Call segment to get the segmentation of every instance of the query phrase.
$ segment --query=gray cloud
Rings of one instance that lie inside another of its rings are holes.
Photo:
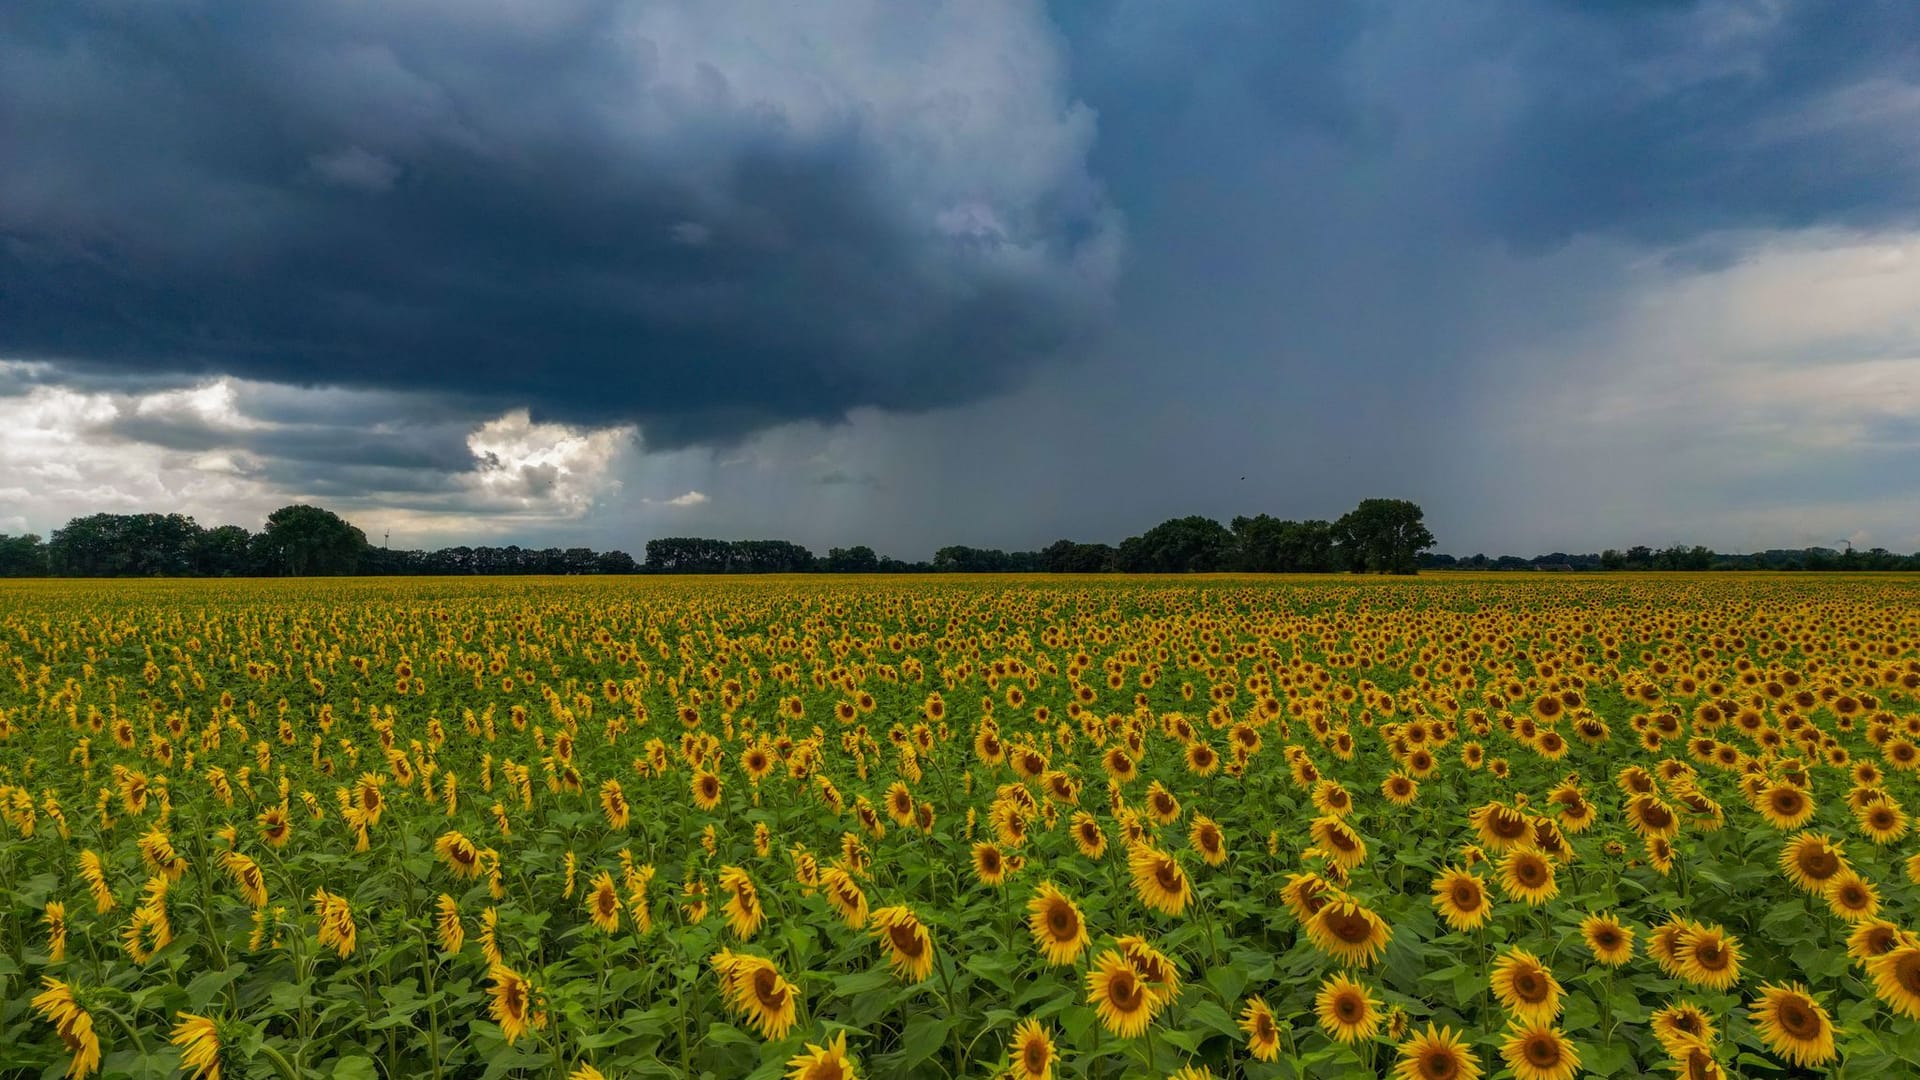
[[[1067,97],[1059,51],[1041,16],[1019,5],[607,4],[584,0],[539,5],[158,3],[145,5],[27,1],[0,12],[0,121],[10,161],[0,186],[0,351],[73,369],[236,373],[258,380],[452,392],[574,419],[638,419],[656,446],[725,438],[792,418],[834,419],[856,405],[919,410],[999,392],[1069,342],[1100,306],[1117,259],[1118,223],[1083,166],[1093,117]]]

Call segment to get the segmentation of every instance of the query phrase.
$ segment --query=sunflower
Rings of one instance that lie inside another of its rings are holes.
[[[1630,827],[1646,838],[1658,837],[1670,839],[1679,832],[1679,819],[1670,806],[1651,794],[1640,794],[1633,797],[1626,805],[1625,812]]]
[[[31,1007],[53,1025],[71,1057],[66,1075],[71,1080],[79,1080],[99,1070],[101,1063],[101,1049],[91,1013],[81,1005],[69,986],[53,977],[42,976],[44,990],[32,999]]]
[[[1716,990],[1724,990],[1738,982],[1741,951],[1738,940],[1718,926],[1694,928],[1682,937],[1675,954],[1681,979]]]
[[[723,950],[710,958],[710,963],[722,979],[724,997],[730,1009],[748,1018],[767,1040],[777,1040],[785,1036],[797,1020],[797,989],[781,976],[770,960],[755,956]]]
[[[1131,963],[1117,951],[1107,950],[1096,959],[1086,976],[1087,1003],[1094,1006],[1102,1025],[1112,1034],[1125,1038],[1137,1037],[1149,1026],[1161,1004],[1155,993],[1140,977]]]
[[[1161,1004],[1171,1003],[1178,998],[1181,982],[1177,966],[1170,958],[1150,945],[1144,937],[1137,935],[1125,935],[1115,939],[1115,945],[1153,992]]]
[[[1183,867],[1170,855],[1143,843],[1135,846],[1128,852],[1128,864],[1134,890],[1142,903],[1150,909],[1174,916],[1180,915],[1192,898],[1191,884]]]
[[[1030,1017],[1016,1027],[1009,1049],[1011,1080],[1051,1080],[1053,1067],[1056,1060],[1056,1048],[1046,1027]]]
[[[1247,1036],[1249,1053],[1256,1059],[1262,1061],[1274,1061],[1280,1052],[1281,1040],[1277,1022],[1270,1006],[1263,997],[1253,997],[1245,1006],[1239,1018],[1239,1026]]]
[[[934,961],[934,949],[930,932],[923,922],[906,906],[894,906],[873,910],[870,917],[871,933],[889,947],[889,964],[900,976],[910,982],[920,982],[930,974]]]
[[[522,976],[503,964],[493,964],[489,971],[489,1014],[498,1025],[509,1046],[527,1032],[531,1019],[533,994],[531,984]]]
[[[66,955],[67,935],[66,914],[64,904],[58,901],[50,901],[45,904],[43,911],[43,923],[47,927],[49,963],[58,963],[64,960]]]
[[[1079,907],[1051,882],[1043,882],[1027,905],[1029,930],[1036,945],[1050,965],[1065,966],[1073,964],[1089,944],[1090,939]]]
[[[277,805],[268,808],[255,818],[257,829],[263,841],[272,847],[279,848],[285,845],[290,838],[292,830],[288,808],[284,805]]]
[[[1393,805],[1403,807],[1411,805],[1418,797],[1419,783],[1402,772],[1395,772],[1387,777],[1381,788],[1382,795]]]
[[[1690,1041],[1678,1045],[1672,1049],[1672,1067],[1679,1080],[1725,1080],[1725,1071],[1714,1058],[1711,1047],[1705,1044]]]
[[[592,879],[586,899],[586,909],[593,925],[603,932],[611,935],[617,932],[622,904],[610,871],[602,870]]]
[[[630,819],[630,806],[617,780],[610,778],[603,783],[599,790],[600,804],[609,827],[617,831],[626,829]]]
[[[1326,904],[1305,924],[1309,940],[1318,950],[1343,963],[1369,966],[1384,951],[1392,933],[1383,919],[1352,898],[1341,898]]]
[[[1287,883],[1281,889],[1281,897],[1297,920],[1304,925],[1324,906],[1334,898],[1335,889],[1332,884],[1316,874],[1310,872],[1290,875]]]
[[[1529,1025],[1512,1025],[1501,1049],[1502,1058],[1513,1071],[1515,1080],[1569,1080],[1579,1072],[1580,1060],[1576,1047],[1558,1030],[1545,1022]]]
[[[1479,1061],[1466,1042],[1449,1027],[1437,1028],[1430,1023],[1425,1032],[1415,1034],[1397,1047],[1399,1060],[1395,1072],[1399,1080],[1476,1080],[1480,1075]]]
[[[792,1071],[787,1074],[787,1080],[859,1080],[846,1046],[846,1032],[842,1030],[824,1046],[809,1043],[805,1044],[806,1052],[789,1059],[787,1064]]]
[[[479,875],[483,869],[479,849],[459,831],[449,831],[438,838],[435,843],[435,851],[458,879],[470,879]]]
[[[711,811],[719,805],[723,791],[723,782],[717,774],[703,769],[697,769],[689,787],[695,804],[702,811]]]
[[[1326,815],[1313,820],[1310,826],[1310,834],[1316,846],[1328,853],[1329,857],[1334,864],[1345,870],[1353,869],[1365,861],[1367,856],[1367,847],[1364,840],[1338,816]]]
[[[1857,923],[1848,938],[1847,946],[1848,954],[1857,963],[1862,963],[1884,954],[1899,946],[1903,939],[1902,931],[1896,924],[1877,918],[1870,918]]]
[[[1867,970],[1873,981],[1875,993],[1897,1013],[1913,1019],[1920,1019],[1920,944],[1904,944],[1868,961]]]
[[[850,929],[858,929],[864,926],[869,916],[868,899],[851,874],[839,866],[833,866],[822,872],[820,884],[821,894]]]
[[[451,895],[443,893],[437,899],[436,930],[437,939],[443,951],[450,954],[457,954],[465,942],[465,930],[461,919],[457,901]]]
[[[156,826],[138,839],[137,844],[144,860],[153,873],[164,876],[168,881],[176,881],[187,871],[188,863],[174,849],[166,832]]]
[[[1678,976],[1680,969],[1678,955],[1681,942],[1694,928],[1693,924],[1671,913],[1667,921],[1654,929],[1649,935],[1647,951],[1667,975]]]
[[[1653,1034],[1670,1056],[1680,1057],[1685,1046],[1692,1044],[1710,1044],[1717,1038],[1717,1031],[1705,1012],[1691,1002],[1679,1001],[1657,1009],[1650,1015],[1650,1027]]]
[[[1005,882],[1008,869],[1006,858],[999,849],[982,839],[973,849],[973,874],[983,886],[999,886]]]
[[[1548,968],[1534,954],[1515,947],[1503,954],[1495,963],[1490,976],[1491,987],[1500,1004],[1518,1020],[1529,1024],[1550,1023],[1560,1015],[1562,988]]]
[[[1218,824],[1205,815],[1195,814],[1188,835],[1192,848],[1199,853],[1203,861],[1210,866],[1221,866],[1227,859],[1224,835]]]
[[[1371,1040],[1376,1034],[1381,1021],[1377,1002],[1364,985],[1354,981],[1343,973],[1326,978],[1315,995],[1315,1011],[1320,1025],[1330,1037],[1343,1044]]]
[[[104,867],[99,855],[91,850],[83,850],[78,857],[81,876],[87,885],[97,914],[113,910],[118,904],[106,881]]]
[[[765,922],[765,912],[759,898],[756,886],[740,866],[723,866],[719,881],[720,886],[729,896],[722,909],[727,919],[729,928],[740,940],[750,940]]]
[[[1495,801],[1476,808],[1469,815],[1469,822],[1474,828],[1483,847],[1494,853],[1501,853],[1531,838],[1532,827],[1527,815],[1521,811]]]
[[[1762,816],[1770,826],[1780,830],[1795,829],[1806,823],[1814,814],[1815,806],[1811,796],[1804,790],[1790,784],[1781,783],[1768,785],[1761,794],[1757,806]]]
[[[1555,897],[1559,892],[1552,863],[1538,851],[1525,848],[1514,848],[1502,857],[1499,866],[1501,888],[1510,898],[1523,900],[1531,906],[1538,906]]]
[[[1831,878],[1823,891],[1823,895],[1834,915],[1843,921],[1857,923],[1874,917],[1879,912],[1880,900],[1878,890],[1868,881],[1849,869]]]
[[[171,1033],[171,1042],[181,1049],[181,1071],[193,1069],[193,1080],[220,1080],[222,1075],[221,1056],[221,1039],[216,1023],[210,1018],[179,1011],[176,1015],[179,1021]]]
[[[914,812],[914,803],[911,791],[905,782],[896,780],[889,786],[884,797],[887,813],[898,826],[905,827],[912,823]]]
[[[1156,779],[1149,786],[1146,800],[1147,812],[1157,825],[1167,825],[1178,819],[1181,813],[1181,807],[1177,798]]]
[[[1788,841],[1782,850],[1778,860],[1779,867],[1794,885],[1806,893],[1819,894],[1823,892],[1828,881],[1848,868],[1843,847],[1821,833],[1801,832]]]
[[[344,959],[354,951],[357,943],[357,930],[348,901],[344,897],[321,890],[316,890],[313,898],[318,925],[317,934],[319,944],[335,949],[340,958]]]
[[[1434,894],[1432,902],[1450,927],[1457,931],[1468,931],[1484,925],[1491,916],[1492,902],[1481,880],[1465,870],[1450,866],[1444,869],[1433,881],[1432,888]]]
[[[1749,1016],[1768,1048],[1776,1054],[1803,1068],[1817,1067],[1836,1057],[1835,1030],[1825,1009],[1799,983],[1782,986],[1763,984],[1759,998],[1749,1005]]]
[[[1107,845],[1107,839],[1098,821],[1091,813],[1084,811],[1076,811],[1070,820],[1070,828],[1076,847],[1081,855],[1089,859],[1098,860],[1104,855]]]
[[[1634,936],[1633,931],[1619,922],[1614,916],[1594,913],[1587,916],[1582,922],[1580,928],[1583,939],[1597,961],[1608,966],[1617,967],[1627,963],[1632,958]]]
[[[1883,798],[1861,809],[1856,816],[1862,832],[1875,844],[1887,844],[1904,836],[1909,831],[1909,823],[1903,809]]]

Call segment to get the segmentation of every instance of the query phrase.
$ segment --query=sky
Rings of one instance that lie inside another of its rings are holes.
[[[49,532],[80,513],[176,512],[252,528],[290,501],[323,504],[392,546],[511,543],[642,550],[649,537],[781,538],[924,559],[946,543],[1028,550],[1061,538],[1115,542],[1173,516],[1334,518],[1366,496],[1414,499],[1445,552],[1534,553],[1688,542],[1730,551],[1847,543],[1920,551],[1920,6],[1901,0],[1488,0],[1476,4],[969,0],[278,0],[11,0],[0,16],[0,532]]]

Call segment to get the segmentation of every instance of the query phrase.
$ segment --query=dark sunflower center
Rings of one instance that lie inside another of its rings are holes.
[[[1792,1037],[1803,1040],[1817,1038],[1820,1028],[1817,1016],[1799,1000],[1790,998],[1781,1003],[1776,1014],[1780,1027]]]
[[[1056,903],[1047,911],[1046,922],[1049,932],[1056,940],[1065,941],[1073,939],[1078,933],[1078,920],[1072,911],[1063,904]]]
[[[1436,1048],[1425,1054],[1421,1059],[1421,1076],[1427,1080],[1449,1080],[1458,1073],[1458,1062],[1455,1056],[1450,1050],[1443,1048]]]
[[[923,952],[923,945],[915,927],[907,925],[895,925],[888,928],[889,941],[895,951],[909,958],[917,958]]]
[[[755,997],[759,1004],[769,1011],[783,1010],[788,1001],[788,995],[785,989],[779,986],[777,974],[769,969],[763,968],[755,972],[752,984]]]
[[[1561,1057],[1561,1050],[1559,1042],[1550,1036],[1542,1034],[1534,1036],[1526,1040],[1523,1047],[1523,1053],[1526,1060],[1537,1068],[1546,1069],[1557,1065]]]

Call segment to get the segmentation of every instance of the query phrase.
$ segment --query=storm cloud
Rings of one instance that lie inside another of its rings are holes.
[[[783,420],[838,418],[856,406],[917,410],[1002,392],[1074,339],[1099,312],[1118,264],[1121,226],[1084,166],[1095,117],[1067,94],[1060,43],[1039,9],[1017,4],[447,3],[23,2],[0,11],[0,125],[9,161],[0,175],[0,355],[75,369],[225,373],[262,381],[444,391],[571,420],[639,420],[654,447],[731,438]]]
[[[0,527],[53,528],[68,512],[135,506],[251,523],[279,501],[313,497],[428,545],[485,536],[634,549],[656,535],[777,536],[922,558],[944,543],[1027,549],[1063,536],[1112,542],[1168,516],[1329,517],[1374,494],[1421,501],[1444,551],[1534,552],[1684,542],[1735,550],[1851,541],[1920,548],[1911,465],[1920,446],[1920,6],[1894,0],[1492,0],[1476,4],[1122,0],[771,4],[652,2],[20,2],[0,18],[0,472]]]

